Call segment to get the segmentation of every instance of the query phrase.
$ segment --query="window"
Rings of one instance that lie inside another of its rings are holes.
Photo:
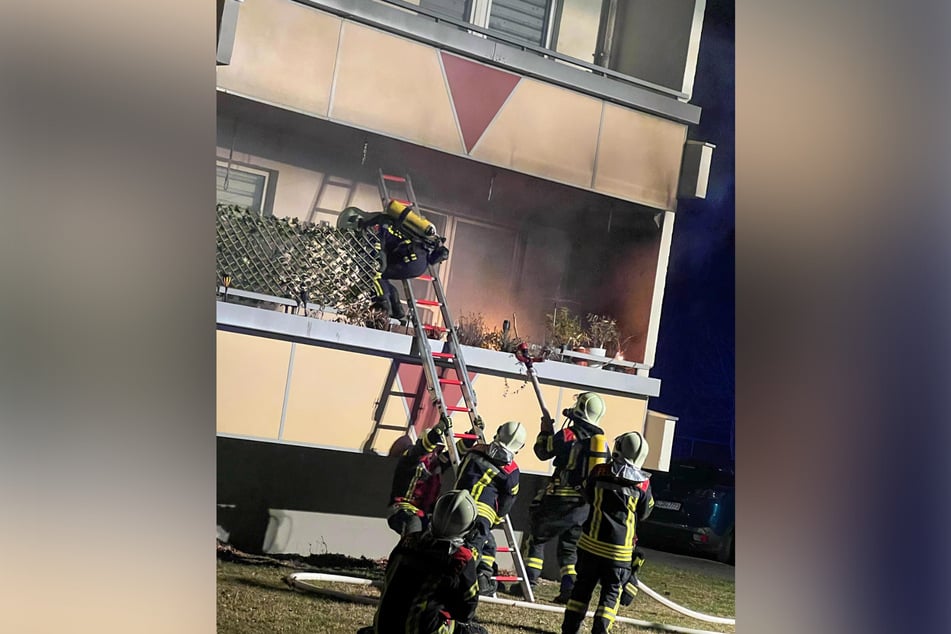
[[[547,42],[548,13],[550,6],[550,0],[493,0],[490,6],[488,28],[498,31],[535,45],[544,46]]]
[[[270,173],[267,171],[233,163],[218,161],[216,184],[218,203],[239,205],[261,214],[264,210]]]
[[[419,5],[420,7],[438,12],[455,19],[466,21],[470,19],[471,4],[470,0],[420,0]]]

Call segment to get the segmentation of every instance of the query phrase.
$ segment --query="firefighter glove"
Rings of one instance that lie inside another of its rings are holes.
[[[442,435],[446,435],[448,431],[452,426],[451,421],[447,416],[441,414],[439,422],[434,426],[437,432]]]

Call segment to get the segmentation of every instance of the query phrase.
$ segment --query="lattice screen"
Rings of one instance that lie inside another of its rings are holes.
[[[227,273],[232,276],[231,288],[245,290],[300,301],[302,291],[306,292],[307,301],[327,307],[358,309],[369,305],[372,294],[373,279],[379,270],[374,237],[364,232],[342,231],[330,226],[309,224],[294,218],[277,218],[261,215],[236,206],[218,205],[216,229],[217,239],[217,271],[219,283],[221,274]]]

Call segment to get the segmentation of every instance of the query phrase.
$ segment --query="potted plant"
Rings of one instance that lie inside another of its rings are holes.
[[[553,313],[546,315],[546,344],[553,348],[565,348],[576,350],[587,337],[579,316],[575,315],[566,307],[560,307],[555,309]],[[586,348],[578,351],[587,352]],[[586,361],[581,364],[586,365]]]
[[[606,356],[607,345],[618,340],[620,336],[616,320],[604,315],[590,313],[585,317],[588,325],[587,330],[591,345],[589,349],[589,354],[600,356]],[[601,367],[605,364],[590,364],[594,367]]]

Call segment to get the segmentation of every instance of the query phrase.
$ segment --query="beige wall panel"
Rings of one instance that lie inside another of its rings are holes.
[[[322,116],[327,116],[341,19],[337,18],[286,0],[253,0],[242,5],[238,22],[231,65],[217,67],[217,85],[222,88],[270,102]]]
[[[500,425],[511,420],[521,422],[528,432],[526,445],[516,458],[520,471],[547,474],[551,472],[551,463],[538,460],[531,449],[540,426],[541,411],[531,383],[509,379],[507,388],[503,378],[486,375],[479,375],[473,386],[478,398],[478,411],[486,422],[485,435],[487,440],[491,439]],[[559,387],[542,385],[541,389],[546,405],[556,417],[556,410],[559,400]],[[468,428],[468,422],[463,414],[456,414],[453,418],[455,426],[463,425]]]
[[[666,415],[658,412],[648,411],[644,435],[648,442],[650,451],[644,465],[646,468],[663,471],[669,471],[672,454],[672,448],[677,418]]]
[[[647,409],[647,399],[642,399],[603,395],[606,407],[606,412],[599,423],[600,428],[604,429],[610,448],[617,436],[630,431],[644,432]],[[570,398],[566,398],[566,402],[571,402]],[[578,392],[572,392],[569,397]]]
[[[291,344],[284,341],[217,331],[216,376],[217,433],[221,433],[277,439],[279,431]]]
[[[596,172],[592,186],[598,191],[643,204],[667,210],[674,210],[683,147],[685,142],[687,127],[681,124],[606,103],[598,151]]]
[[[437,49],[348,22],[343,29],[337,66],[337,75],[330,115],[331,119],[370,129],[426,146],[459,154],[464,152]]]
[[[389,359],[301,344],[296,348],[294,369],[285,418],[283,440],[359,450],[372,430],[374,405],[381,392],[390,364]]]
[[[591,185],[602,105],[601,101],[566,89],[523,78],[474,148],[471,154],[473,158],[551,180],[587,187]]]

